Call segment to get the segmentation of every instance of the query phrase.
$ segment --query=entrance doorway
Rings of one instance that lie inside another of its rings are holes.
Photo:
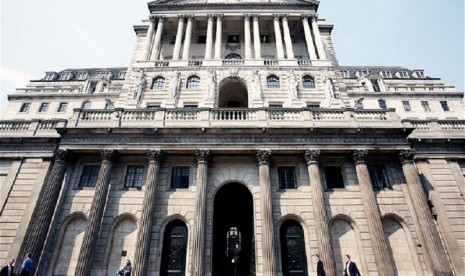
[[[220,83],[219,88],[219,93],[218,108],[248,108],[248,92],[246,86],[240,78],[230,77],[225,79]]]
[[[213,242],[213,276],[244,276],[255,275],[255,244],[253,228],[253,202],[251,192],[244,186],[237,183],[232,183],[224,186],[217,192],[214,201]]]

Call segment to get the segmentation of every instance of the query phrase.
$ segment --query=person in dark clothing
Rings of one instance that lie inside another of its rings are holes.
[[[4,266],[0,271],[0,276],[14,276],[14,265],[15,259],[10,259],[8,265]]]
[[[317,265],[317,275],[320,276],[326,276],[324,268],[323,263],[320,259],[320,258],[319,254],[315,254],[316,261]]]
[[[23,261],[21,267],[19,276],[28,276],[33,269],[34,265],[34,262],[32,258],[32,254],[30,253],[28,254],[27,254],[25,259]]]
[[[349,255],[346,255],[346,262],[344,272],[344,276],[361,276],[361,275],[355,263],[351,261],[351,259]]]

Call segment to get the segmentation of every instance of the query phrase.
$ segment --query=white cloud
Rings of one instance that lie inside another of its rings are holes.
[[[33,78],[33,75],[28,73],[22,72],[2,64],[1,66],[0,64],[0,78],[1,82],[14,87],[20,87],[25,86],[28,82],[29,80]]]
[[[82,43],[90,48],[95,51],[100,51],[101,47],[101,46],[97,41],[93,39],[91,35],[85,28],[78,24],[75,23],[71,25],[71,30],[75,33],[75,37]]]

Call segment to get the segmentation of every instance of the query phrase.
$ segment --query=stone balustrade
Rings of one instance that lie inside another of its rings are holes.
[[[61,119],[57,120],[0,120],[0,137],[25,137],[29,136],[50,137],[58,137],[59,135],[55,129],[59,127],[66,127],[68,121]]]
[[[401,121],[405,127],[413,128],[415,129],[409,137],[412,138],[422,139],[423,138],[437,138],[450,139],[465,138],[465,120],[457,120],[451,119],[441,120],[435,119],[425,120],[407,119]]]

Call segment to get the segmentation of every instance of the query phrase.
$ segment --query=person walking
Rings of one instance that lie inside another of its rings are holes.
[[[317,276],[326,276],[324,268],[323,263],[320,258],[319,254],[315,254],[315,257],[317,265]]]
[[[33,269],[34,263],[33,259],[32,258],[32,254],[30,253],[28,253],[22,263],[19,276],[28,276]]]
[[[121,268],[118,273],[118,275],[125,276],[131,276],[132,268],[131,262],[129,259],[125,262],[127,263],[123,266]]]
[[[7,265],[3,267],[0,271],[0,276],[14,276],[14,265],[15,259],[10,259]]]
[[[361,275],[355,263],[351,261],[351,257],[348,255],[346,255],[346,262],[344,272],[344,276],[361,276]]]

